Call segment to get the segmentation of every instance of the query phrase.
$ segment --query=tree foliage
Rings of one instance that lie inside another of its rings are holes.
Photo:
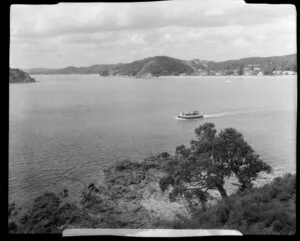
[[[215,206],[210,208],[204,213],[198,216],[194,222],[198,223],[197,228],[223,228],[236,229],[240,231],[244,234],[281,234],[288,235],[295,234],[296,230],[296,214],[295,209],[296,187],[296,179],[295,175],[288,174],[284,176],[275,178],[272,183],[259,188],[253,188],[232,196],[227,199],[220,202]]]
[[[178,195],[193,198],[199,198],[202,204],[206,202],[208,190],[217,189],[221,195],[224,199],[228,196],[224,187],[225,182],[225,178],[232,176],[236,177],[238,181],[239,190],[243,191],[252,187],[252,181],[256,179],[259,173],[263,171],[270,173],[272,168],[269,165],[262,161],[249,144],[244,140],[243,135],[233,128],[227,128],[223,130],[217,135],[217,131],[213,123],[206,123],[195,129],[197,139],[190,142],[190,148],[183,145],[176,147],[176,156],[168,163],[167,170],[168,176],[161,180],[161,186],[165,191],[167,184],[173,187],[170,197],[174,199]]]

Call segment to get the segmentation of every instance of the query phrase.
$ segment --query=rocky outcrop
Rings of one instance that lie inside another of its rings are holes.
[[[163,193],[160,189],[158,181],[165,174],[162,167],[168,159],[160,156],[155,158],[146,160],[142,162],[123,161],[116,164],[105,171],[105,185],[101,186],[97,186],[92,183],[83,190],[81,204],[84,210],[99,221],[100,219],[99,227],[122,228],[153,228],[164,227],[164,222],[174,220],[178,216],[182,216],[189,217],[189,213],[185,202],[169,202],[168,193]]]
[[[36,82],[34,78],[30,77],[27,73],[19,69],[16,69],[10,68],[9,77],[9,83],[29,83]]]

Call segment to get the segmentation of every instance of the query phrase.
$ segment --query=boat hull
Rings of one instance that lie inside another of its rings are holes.
[[[200,119],[204,117],[203,115],[196,115],[194,116],[178,116],[178,118],[183,119]]]

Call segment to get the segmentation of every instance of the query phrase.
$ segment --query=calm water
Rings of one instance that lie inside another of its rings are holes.
[[[213,122],[218,129],[233,127],[244,134],[245,139],[251,144],[261,157],[278,171],[294,172],[296,168],[296,102],[297,95],[296,76],[278,77],[219,77],[142,79],[124,78],[100,78],[94,75],[84,76],[78,75],[68,76],[35,76],[39,83],[10,85],[10,120],[9,143],[9,200],[24,203],[47,190],[61,190],[65,187],[76,193],[88,182],[101,179],[103,169],[116,161],[127,158],[140,160],[149,155],[165,151],[173,153],[177,145],[186,144],[194,137],[194,129],[204,122]],[[204,120],[176,120],[176,116],[180,111],[199,110],[207,114]]]

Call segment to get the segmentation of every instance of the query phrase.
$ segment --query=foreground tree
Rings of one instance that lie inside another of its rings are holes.
[[[178,195],[191,198],[196,197],[204,204],[207,199],[207,191],[214,189],[218,190],[223,199],[228,196],[224,187],[225,182],[225,178],[232,176],[236,176],[240,192],[252,187],[252,181],[256,179],[259,173],[263,171],[270,173],[272,168],[262,161],[249,144],[244,140],[243,135],[233,128],[227,128],[221,131],[218,135],[213,123],[205,123],[195,130],[197,140],[191,140],[189,149],[183,145],[176,147],[176,155],[173,160],[169,162],[167,169],[168,175],[159,182],[163,191],[170,185],[174,188],[169,197],[174,198]]]

